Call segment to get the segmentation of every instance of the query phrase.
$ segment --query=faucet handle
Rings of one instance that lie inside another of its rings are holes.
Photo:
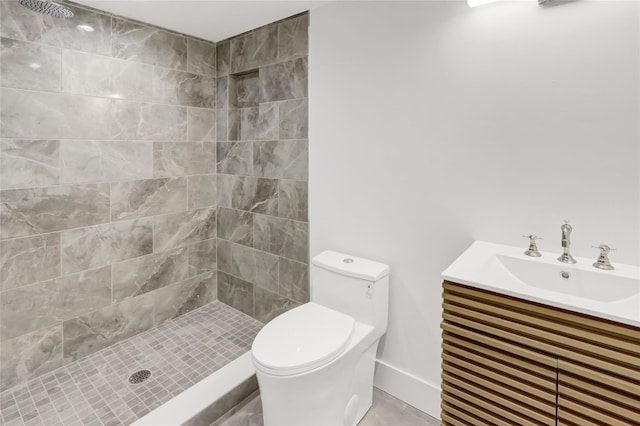
[[[524,253],[525,255],[533,257],[541,257],[541,254],[538,249],[536,244],[536,240],[540,240],[544,238],[539,237],[534,234],[529,234],[531,235],[522,235],[522,237],[529,238],[529,247]]]
[[[614,249],[605,244],[601,244],[598,246],[591,246],[594,248],[600,249],[601,251],[597,260],[592,265],[599,269],[608,270],[612,270],[615,268],[611,264],[608,255],[610,251],[614,251],[617,249]]]
[[[532,234],[528,235],[522,235],[523,238],[529,238],[531,242],[538,240],[543,240],[544,238],[536,236],[535,234]]]
[[[616,249],[614,248],[612,248],[605,244],[601,244],[597,246],[592,246],[592,248],[596,248],[601,250],[601,253],[606,254],[607,254],[611,251],[616,251]]]

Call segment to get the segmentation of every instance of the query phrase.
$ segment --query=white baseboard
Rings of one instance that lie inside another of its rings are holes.
[[[376,364],[374,380],[374,385],[385,392],[430,415],[435,418],[440,419],[440,397],[441,389],[437,386],[427,382],[413,375],[383,361],[377,359]]]

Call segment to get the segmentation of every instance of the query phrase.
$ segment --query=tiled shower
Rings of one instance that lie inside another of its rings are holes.
[[[309,299],[307,192],[308,158],[307,127],[307,15],[299,15],[215,44],[70,3],[76,15],[69,19],[54,18],[29,11],[11,0],[0,2],[0,370],[0,390],[6,390],[87,356],[217,300],[263,322]]]

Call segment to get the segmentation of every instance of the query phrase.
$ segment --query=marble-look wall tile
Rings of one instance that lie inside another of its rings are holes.
[[[308,103],[306,98],[285,101],[279,104],[279,135],[280,139],[303,139],[307,137],[308,129]]]
[[[0,241],[0,290],[7,290],[35,282],[42,281],[57,277],[60,273],[60,236],[57,232],[24,238]]]
[[[227,132],[228,140],[233,141],[239,140],[240,138],[241,111],[237,108],[233,108],[228,111],[227,128]]]
[[[253,144],[250,142],[217,142],[217,173],[240,175],[253,175]]]
[[[296,301],[302,303],[308,302],[310,297],[309,288],[309,268],[308,264],[294,261],[280,257],[279,270],[279,288],[278,293],[288,298]]]
[[[61,74],[60,70],[61,52],[59,48],[45,46],[4,38],[0,38],[0,84],[4,87],[9,87],[33,90],[59,92],[61,85]]]
[[[239,72],[260,67],[275,62],[277,58],[277,27],[272,25],[262,27],[242,36],[231,39],[231,72]]]
[[[97,141],[75,140],[64,140],[60,142],[61,183],[90,183],[142,179],[153,177],[153,143],[145,141]]]
[[[229,81],[230,77],[218,77],[216,80],[216,109],[227,109],[230,107],[229,98]]]
[[[310,15],[306,14],[296,18],[289,19],[278,24],[278,60],[286,60],[295,57],[308,55],[308,38],[309,16]]]
[[[187,141],[187,107],[142,103],[132,101],[112,100],[110,110],[111,139],[140,140]]]
[[[65,186],[29,189],[7,190],[0,191],[0,239],[12,238],[56,231],[77,227],[93,225],[107,222],[109,218],[109,207],[110,189],[108,184]]]
[[[207,142],[201,143],[166,143],[158,142],[154,144],[154,173],[155,177],[175,176],[185,175],[206,174],[216,171],[214,169],[216,155],[216,144]]]
[[[271,178],[301,180],[306,181],[308,178],[308,144],[306,140],[286,140],[284,141],[273,141],[255,142],[253,149],[254,166],[253,169],[256,176]]]
[[[230,106],[240,108],[245,108],[257,106],[261,101],[261,82],[258,72],[252,72],[250,73],[229,77],[229,98]]]
[[[159,103],[205,108],[215,108],[215,97],[216,93],[214,77],[196,74],[165,68],[155,67],[153,78],[153,101]]]
[[[187,207],[187,178],[171,178],[140,180],[115,183],[111,185],[111,220],[122,220],[181,211]]]
[[[308,186],[306,181],[297,181],[283,180],[278,182],[278,200],[277,215],[283,217],[300,221],[308,221]]]
[[[218,295],[218,300],[248,315],[253,316],[254,314],[254,285],[251,283],[232,276],[222,272],[218,272],[218,281],[217,285]]]
[[[255,214],[253,222],[253,244],[254,248],[302,262],[308,262],[308,223],[299,222],[265,215]]]
[[[167,320],[172,319],[198,308],[217,299],[217,274],[214,272],[209,272],[204,274],[173,285],[168,286],[154,292],[155,322],[157,325]]]
[[[258,139],[263,140],[278,139],[279,135],[279,119],[278,121],[279,108],[278,103],[263,103],[259,105],[258,130]]]
[[[147,104],[143,104],[141,110],[141,117],[146,136],[142,139],[148,139],[170,141],[187,141],[187,108],[169,105]]]
[[[109,55],[111,51],[111,20],[110,16],[98,13],[81,8],[72,6],[75,14],[72,18],[61,19],[31,11],[19,5],[17,1],[0,1],[0,35],[14,39],[31,41],[69,49],[105,55]],[[86,31],[84,26],[90,26],[94,31]]]
[[[216,77],[216,44],[190,38],[187,41],[187,71],[198,74],[201,74]]]
[[[230,70],[231,59],[230,55],[231,51],[231,42],[228,40],[217,42],[216,47],[216,59],[217,77],[223,77],[229,74]]]
[[[266,179],[250,177],[226,175],[218,175],[218,202],[220,206],[266,214],[276,215],[278,208],[278,181],[271,179]]]
[[[283,313],[300,305],[300,304],[285,297],[259,287],[255,287],[255,309],[254,318],[264,323],[267,323],[276,317]]]
[[[66,118],[62,115],[61,106],[61,98],[59,94],[45,92],[29,91],[6,88],[0,88],[0,137],[13,138],[38,138],[45,139],[58,138],[61,134],[63,123]],[[8,2],[2,1],[0,5]]]
[[[59,183],[60,166],[59,161],[59,141],[55,140],[1,140],[0,145],[0,188],[4,189],[34,187],[55,185]]]
[[[183,247],[164,252],[151,254],[123,262],[115,263],[112,267],[113,300],[122,300],[140,295],[188,279],[188,249]]]
[[[218,207],[218,237],[230,241],[249,246],[252,246],[253,242],[253,213],[250,212]]]
[[[60,137],[72,139],[80,138],[91,139],[108,139],[112,133],[109,119],[111,100],[102,98],[68,95],[61,95],[60,107],[63,119],[61,124]]]
[[[4,341],[44,328],[60,324],[60,322],[106,306],[111,302],[111,280],[109,267],[105,267],[38,283],[32,284],[2,292],[0,303],[0,341]]]
[[[190,209],[214,206],[216,205],[217,197],[217,185],[216,181],[217,177],[216,175],[200,175],[196,176],[192,176],[188,177],[188,208]]]
[[[216,237],[216,208],[201,209],[158,216],[154,216],[154,249],[156,252],[182,246]]]
[[[188,140],[194,142],[215,141],[216,129],[216,111],[212,109],[188,108],[187,115],[187,126]]]
[[[233,243],[223,240],[219,240],[218,259],[218,269],[222,271],[261,287],[266,288],[274,292],[278,292],[278,265],[279,261],[278,256],[250,248],[246,246]]]
[[[0,392],[13,386],[45,373],[56,369],[62,366],[62,326],[60,324],[55,326],[37,331],[3,342],[0,346]]]
[[[259,107],[252,107],[250,108],[244,108],[240,109],[240,137],[239,139],[244,141],[251,140],[258,140],[260,132],[259,125]]]
[[[217,142],[223,142],[229,140],[229,129],[228,127],[229,111],[225,109],[217,109],[216,112],[216,138]]]
[[[187,70],[187,38],[183,36],[153,27],[114,17],[112,21],[112,55],[117,58],[130,60],[182,70]]]
[[[65,50],[62,55],[62,91],[66,93],[144,101],[152,101],[152,86],[153,66],[146,64],[115,59],[103,56],[83,53],[70,50]]]
[[[73,361],[97,351],[117,342],[147,330],[154,325],[154,293],[152,292],[114,304],[93,312],[63,322],[63,357],[65,363]]]
[[[262,102],[269,102],[283,100],[302,98],[307,97],[308,91],[308,71],[307,58],[306,57],[280,63],[261,68],[259,73],[260,79],[261,98]]]
[[[199,242],[188,246],[188,273],[189,277],[192,277],[213,271],[217,269],[217,239],[212,239]]]
[[[142,218],[133,220],[117,222],[96,226],[63,231],[61,235],[61,273],[66,274],[107,265],[116,262],[148,254],[153,252],[153,227],[151,218]]]

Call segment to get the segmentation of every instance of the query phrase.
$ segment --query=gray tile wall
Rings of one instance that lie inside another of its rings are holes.
[[[283,312],[309,300],[308,223],[307,213],[308,143],[307,139],[308,117],[307,96],[308,14],[263,27],[237,37],[217,43],[217,155],[218,299],[261,321],[266,322]]]
[[[216,163],[216,45],[73,5],[76,16],[70,19],[53,18],[32,12],[11,1],[0,1],[0,390],[41,374],[214,300],[217,294],[216,255],[217,200]],[[294,195],[281,202],[283,210],[302,212],[299,198]],[[93,32],[83,31],[78,25],[92,26]]]

